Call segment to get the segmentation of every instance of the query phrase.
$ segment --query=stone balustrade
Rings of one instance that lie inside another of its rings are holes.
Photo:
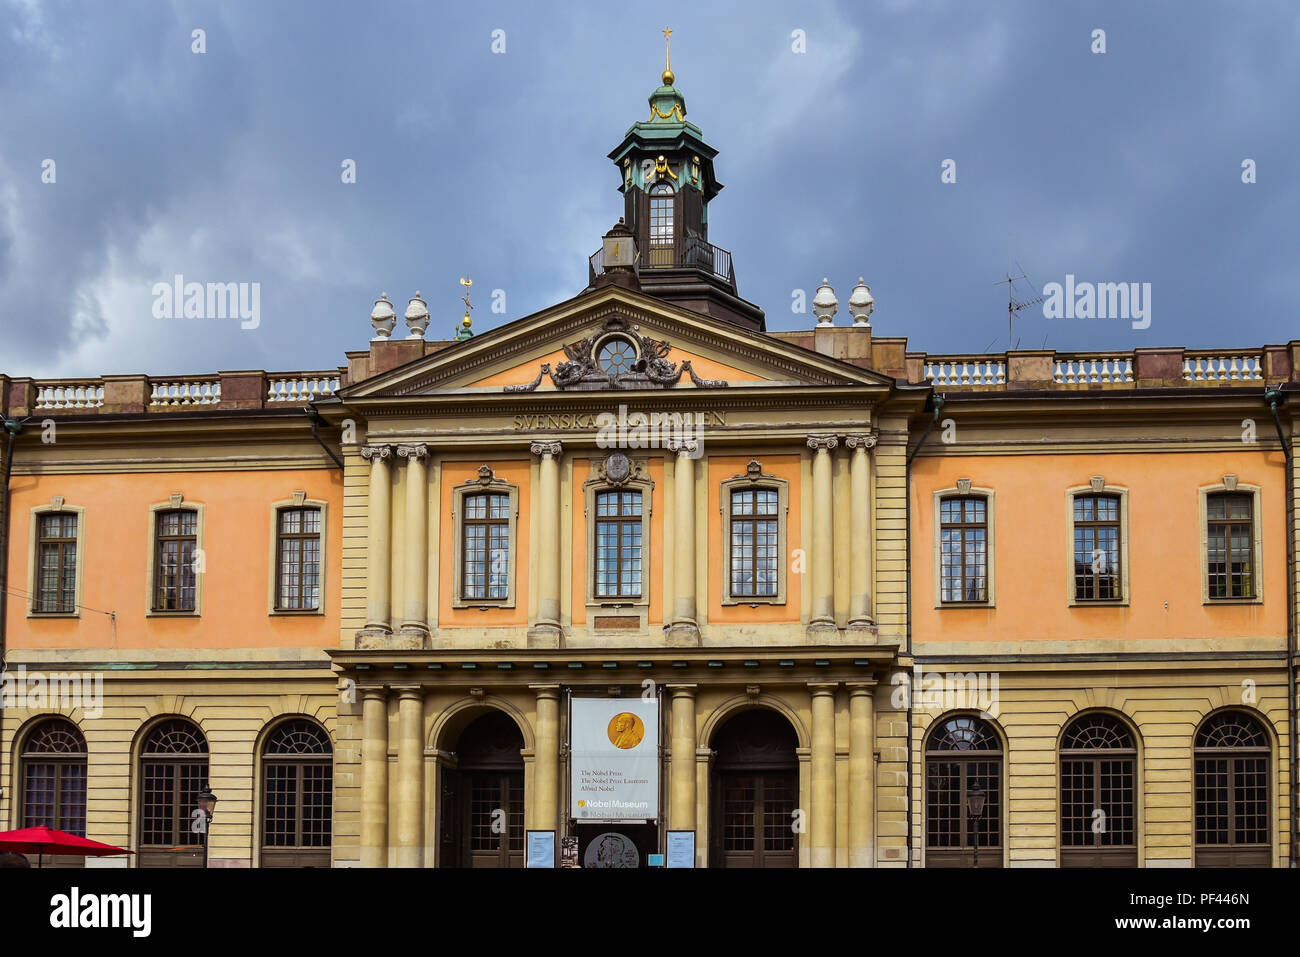
[[[1127,352],[1058,353],[1052,350],[1031,350],[988,355],[907,353],[905,377],[909,383],[929,385],[940,391],[1116,390],[1144,388],[1241,387],[1300,380],[1300,340],[1288,344],[1254,349],[1194,350],[1179,348],[1145,348]]]
[[[331,370],[269,373],[259,370],[178,376],[113,375],[78,379],[38,379],[0,375],[0,406],[7,416],[130,413],[164,413],[294,407],[334,396],[349,381],[346,367]]]

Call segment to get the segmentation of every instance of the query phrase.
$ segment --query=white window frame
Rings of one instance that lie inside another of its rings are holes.
[[[79,618],[82,605],[82,588],[84,563],[85,521],[85,507],[67,505],[62,497],[55,497],[49,504],[33,507],[29,510],[30,524],[29,530],[27,594],[27,617],[34,619]],[[40,516],[72,512],[77,518],[75,583],[74,588],[74,610],[70,612],[41,612],[36,609],[37,595],[37,577],[39,573],[38,534]]]
[[[204,550],[205,528],[205,505],[185,500],[181,493],[174,493],[167,502],[156,503],[149,505],[148,522],[148,539],[146,567],[146,617],[171,617],[188,618],[201,617],[204,581],[206,577],[206,554]],[[199,558],[199,567],[195,575],[195,607],[193,611],[175,610],[156,610],[155,605],[155,590],[157,531],[157,513],[178,509],[194,511],[196,515],[196,529],[195,540],[196,554]]]
[[[453,563],[452,608],[514,608],[516,604],[517,553],[518,549],[517,526],[519,507],[519,486],[497,478],[491,468],[482,466],[479,477],[452,488]],[[463,594],[464,534],[464,497],[475,494],[504,494],[508,496],[508,542],[507,595],[503,598],[465,599]]]
[[[774,475],[762,473],[760,464],[755,461],[756,469],[744,475],[737,475],[720,483],[722,587],[722,605],[785,605],[787,601],[787,580],[785,556],[787,555],[787,533],[789,506],[789,482]],[[777,559],[777,594],[772,596],[733,595],[731,589],[731,524],[732,520],[731,499],[733,491],[772,490],[777,492],[777,520],[778,526]]]
[[[1127,607],[1131,602],[1129,553],[1130,523],[1129,518],[1129,488],[1103,483],[1099,486],[1087,485],[1069,487],[1066,491],[1067,525],[1067,591],[1069,607]],[[1081,600],[1077,598],[1074,570],[1074,500],[1076,496],[1111,496],[1119,498],[1120,565],[1120,598],[1107,600]]]
[[[996,608],[996,581],[995,492],[992,488],[975,487],[966,480],[959,480],[958,486],[933,491],[933,534],[932,538],[933,600],[935,608]],[[986,501],[986,523],[987,531],[986,554],[987,597],[985,601],[942,601],[942,500],[951,497],[958,498],[981,497]]]
[[[272,502],[270,508],[270,527],[268,591],[268,615],[289,617],[320,616],[325,614],[327,575],[329,564],[327,557],[328,504],[325,500],[308,499],[303,491],[295,491],[292,498]],[[316,609],[282,609],[277,607],[279,595],[277,589],[279,556],[278,552],[279,534],[279,517],[281,509],[314,508],[320,510],[320,563],[319,586],[320,601]]]
[[[1198,487],[1198,496],[1200,551],[1200,586],[1203,606],[1263,604],[1263,577],[1262,514],[1261,510],[1262,486],[1237,481],[1234,476],[1224,476],[1228,481]],[[1252,495],[1253,598],[1213,598],[1209,596],[1208,576],[1208,495],[1221,492]]]

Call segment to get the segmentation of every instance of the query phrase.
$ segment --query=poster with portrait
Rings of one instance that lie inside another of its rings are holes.
[[[658,818],[659,778],[659,703],[657,698],[576,698],[571,698],[570,749],[570,812],[573,819],[588,822],[644,821]]]

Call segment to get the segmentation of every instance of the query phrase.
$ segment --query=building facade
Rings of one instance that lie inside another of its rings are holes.
[[[843,324],[829,283],[814,297],[815,328],[769,333],[762,308],[740,297],[730,254],[709,240],[716,160],[667,69],[649,110],[612,152],[625,206],[590,262],[588,286],[572,299],[482,334],[428,341],[428,304],[411,299],[401,339],[392,302],[376,300],[369,346],[336,370],[46,381],[0,376],[7,425],[3,613],[6,690],[0,727],[0,827],[45,823],[136,850],[138,866],[615,866],[676,865],[736,867],[1287,865],[1294,817],[1295,427],[1287,402],[1300,380],[1300,343],[1229,353],[926,355],[871,330],[871,293],[859,280]],[[206,785],[220,800],[208,835],[193,798]]]

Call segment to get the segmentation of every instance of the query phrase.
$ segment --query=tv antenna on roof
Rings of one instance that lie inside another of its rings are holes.
[[[1043,302],[1043,296],[1038,296],[1022,301],[1015,298],[1014,282],[1027,279],[1022,269],[1022,275],[1015,277],[1011,277],[1008,272],[1006,280],[996,281],[995,285],[1008,284],[1008,351],[1014,350],[1013,327],[1014,316],[1021,311],[1032,306]],[[1017,261],[1017,268],[1022,268]],[[1034,288],[1032,282],[1030,288]]]

